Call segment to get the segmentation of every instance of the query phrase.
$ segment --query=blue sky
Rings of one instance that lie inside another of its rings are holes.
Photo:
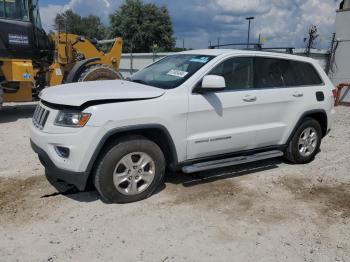
[[[209,40],[216,44],[218,37],[221,43],[246,42],[248,24],[244,17],[255,16],[252,26],[251,41],[257,40],[259,34],[268,39],[267,46],[281,46],[304,47],[303,39],[312,23],[318,26],[320,37],[317,45],[324,48],[328,47],[333,30],[334,32],[335,12],[339,5],[340,0],[242,0],[179,0],[175,1],[155,0],[144,0],[150,2],[168,7],[173,23],[178,46],[182,46],[182,39],[185,39],[185,47],[198,48],[206,48]],[[56,14],[70,8],[82,15],[94,14],[100,17],[104,22],[108,24],[108,15],[116,9],[124,0],[39,0],[42,18],[45,29],[52,29],[53,20]]]

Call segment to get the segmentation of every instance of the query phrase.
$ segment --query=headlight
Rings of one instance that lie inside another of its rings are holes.
[[[55,123],[55,125],[69,127],[84,127],[89,120],[91,116],[91,114],[78,112],[66,111],[60,111],[56,118]]]

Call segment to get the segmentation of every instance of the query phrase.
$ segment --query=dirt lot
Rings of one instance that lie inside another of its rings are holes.
[[[187,176],[183,174],[168,176],[162,189],[148,200],[128,205],[107,205],[100,201],[95,191],[79,193],[69,191],[60,195],[44,178],[44,171],[30,147],[28,126],[34,109],[33,105],[21,106],[6,106],[0,114],[0,261],[194,261],[350,261],[350,107],[340,107],[333,132],[323,141],[322,150],[313,163],[299,166],[286,164],[280,159],[266,161]]]

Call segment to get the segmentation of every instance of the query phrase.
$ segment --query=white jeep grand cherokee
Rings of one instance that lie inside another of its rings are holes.
[[[174,171],[181,170],[185,173],[195,172],[282,156],[294,163],[307,163],[312,161],[319,149],[322,139],[330,130],[334,115],[334,102],[333,85],[317,62],[308,58],[291,55],[264,52],[223,50],[197,50],[171,55],[147,67],[133,75],[127,82],[123,80],[77,83],[44,90],[40,96],[41,101],[35,112],[31,129],[31,144],[46,169],[48,180],[59,180],[74,185],[82,191],[91,180],[103,199],[112,202],[122,203],[136,201],[149,197],[161,183],[166,169]]]

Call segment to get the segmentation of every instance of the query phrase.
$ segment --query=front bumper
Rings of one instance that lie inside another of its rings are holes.
[[[59,181],[63,181],[69,184],[73,185],[82,191],[85,190],[89,176],[89,172],[73,172],[58,168],[53,162],[45,151],[38,146],[31,140],[31,146],[35,153],[37,153],[39,157],[40,161],[45,168],[46,171],[46,175],[49,181],[55,181],[53,180]]]

